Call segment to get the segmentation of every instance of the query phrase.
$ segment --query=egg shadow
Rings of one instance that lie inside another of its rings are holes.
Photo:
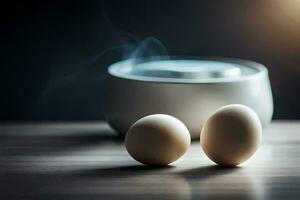
[[[70,172],[68,175],[74,177],[78,177],[83,178],[81,177],[90,178],[111,177],[118,177],[123,178],[135,176],[149,174],[147,173],[155,174],[159,174],[170,169],[174,168],[175,167],[171,165],[163,166],[153,166],[138,164],[136,165],[128,165],[112,167],[103,168],[83,169]]]
[[[183,177],[190,186],[193,199],[264,199],[265,195],[262,185],[257,177],[252,178],[245,168],[241,166],[229,167],[220,166],[216,165],[212,165],[208,166],[204,166],[196,168],[190,169],[185,170],[178,173],[179,175]]]
[[[195,168],[184,170],[177,173],[179,175],[187,179],[195,179],[199,180],[207,178],[213,176],[219,175],[223,175],[235,172],[241,169],[241,167],[237,166],[226,166],[214,165],[210,165],[208,166],[203,166]]]

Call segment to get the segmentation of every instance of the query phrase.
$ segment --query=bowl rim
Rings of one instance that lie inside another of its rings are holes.
[[[258,78],[262,76],[268,75],[268,69],[263,65],[254,61],[236,58],[222,57],[207,57],[185,56],[172,56],[168,57],[162,56],[151,56],[153,57],[130,58],[125,60],[119,61],[108,66],[107,71],[110,76],[115,77],[122,79],[134,81],[148,82],[159,83],[165,83],[186,84],[209,83],[223,83],[238,82],[250,80]],[[256,72],[252,74],[246,74],[242,76],[230,77],[224,77],[201,79],[194,79],[174,78],[154,77],[150,77],[135,75],[131,74],[131,75],[119,73],[119,69],[135,61],[140,61],[138,60],[142,60],[142,62],[147,62],[165,60],[190,60],[215,61],[236,64],[252,68],[256,70]]]

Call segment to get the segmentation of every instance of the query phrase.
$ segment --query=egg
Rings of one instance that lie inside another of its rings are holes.
[[[135,160],[141,163],[148,165],[159,165],[157,166],[167,165],[173,162],[182,156],[186,152],[190,145],[191,140],[189,131],[183,123],[179,120],[169,115],[161,114],[154,114],[142,118],[135,122],[129,129],[126,135],[125,140],[125,145],[128,152]]]
[[[257,149],[259,145],[261,140],[262,128],[260,121],[256,113],[250,108],[246,106],[237,104],[233,104],[222,107],[215,112],[212,116],[207,119],[203,126],[200,137],[200,142],[203,150],[206,155],[214,162],[220,165],[229,166],[235,166],[240,164],[247,160],[254,154]]]

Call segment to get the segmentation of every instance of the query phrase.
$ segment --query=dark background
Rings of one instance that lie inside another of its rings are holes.
[[[229,0],[185,1],[181,0],[159,1],[124,0],[96,1],[38,1],[28,0],[26,1],[12,1],[1,4],[1,71],[0,78],[1,82],[0,115],[1,120],[91,120],[102,119],[101,101],[105,77],[105,69],[109,64],[122,59],[130,54],[143,39],[150,37],[157,38],[164,44],[170,55],[203,56],[216,56],[233,57],[257,61],[267,66],[269,70],[273,92],[275,107],[274,119],[300,119],[300,106],[299,102],[300,90],[300,0],[271,0],[259,1]]]

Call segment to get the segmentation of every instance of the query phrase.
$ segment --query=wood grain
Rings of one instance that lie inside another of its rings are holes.
[[[0,199],[134,199],[300,199],[300,122],[279,121],[273,123],[264,131],[262,144],[254,156],[248,161],[239,167],[233,168],[221,168],[212,163],[202,152],[198,141],[194,141],[188,152],[179,160],[167,167],[161,168],[153,168],[141,165],[133,160],[127,153],[121,140],[104,122],[80,123],[44,123],[26,124],[8,123],[0,125]]]

